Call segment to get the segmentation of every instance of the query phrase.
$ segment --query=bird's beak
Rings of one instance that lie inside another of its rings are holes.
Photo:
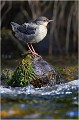
[[[55,21],[53,20],[49,20],[49,22]]]

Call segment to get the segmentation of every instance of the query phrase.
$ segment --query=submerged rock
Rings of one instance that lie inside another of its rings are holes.
[[[15,87],[21,86],[25,86],[29,84],[31,84],[35,87],[41,87],[47,85],[47,84],[50,85],[61,84],[59,83],[63,82],[60,76],[56,71],[54,67],[49,64],[49,63],[44,60],[43,59],[41,56],[34,56],[30,54],[27,54],[21,61],[15,71],[13,72],[11,77],[9,78],[7,84],[8,82],[8,85]]]

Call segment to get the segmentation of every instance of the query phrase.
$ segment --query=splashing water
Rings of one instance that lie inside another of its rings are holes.
[[[21,94],[24,93],[26,95],[30,94],[35,95],[49,95],[64,94],[69,94],[73,92],[73,91],[78,89],[79,85],[79,80],[75,80],[64,84],[56,85],[51,87],[49,86],[39,88],[35,88],[31,85],[24,87],[19,87],[11,88],[13,87],[6,88],[3,86],[0,87],[0,93],[3,94],[16,95],[16,96]]]
[[[1,106],[2,111],[5,110],[6,110],[9,117],[6,118],[46,118],[51,119],[53,118],[58,119],[72,118],[70,119],[78,118],[78,96],[79,80],[75,80],[70,82],[58,85],[52,86],[48,86],[40,88],[35,88],[31,85],[30,85],[26,87],[16,87],[14,88],[10,87],[6,88],[5,86],[0,86],[0,92],[2,99],[2,108]],[[17,114],[16,107],[18,108],[19,114]],[[2,118],[5,118],[7,117],[3,115],[2,113]],[[14,111],[16,111],[16,113],[14,116]],[[6,102],[3,102],[4,101]]]

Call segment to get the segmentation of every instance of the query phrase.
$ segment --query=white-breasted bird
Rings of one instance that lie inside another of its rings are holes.
[[[40,17],[39,17],[35,20],[34,21],[29,23],[25,23],[21,25],[18,24],[14,22],[11,22],[12,30],[14,31],[15,35],[18,39],[23,41],[26,42],[28,47],[30,51],[33,55],[38,55],[35,51],[32,45],[32,43],[37,43],[43,40],[47,33],[47,26],[49,22],[53,21],[54,20],[50,20],[47,18],[42,16]]]

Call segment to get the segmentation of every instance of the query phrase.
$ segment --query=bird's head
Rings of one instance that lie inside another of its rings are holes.
[[[48,23],[54,20],[49,20],[48,18],[41,16],[43,17],[39,17],[33,22],[36,23],[38,25],[42,25],[47,26]]]

